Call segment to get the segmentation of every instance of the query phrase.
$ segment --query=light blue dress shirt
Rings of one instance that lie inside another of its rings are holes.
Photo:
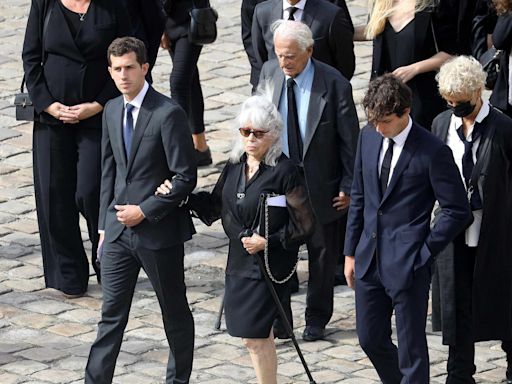
[[[299,128],[302,140],[304,142],[306,131],[307,118],[312,86],[314,75],[314,65],[310,58],[303,71],[294,79],[296,84],[294,88],[296,102],[299,122]],[[287,91],[286,80],[288,80],[289,76],[287,76],[284,82],[278,109],[284,122],[284,128],[281,136],[284,154],[289,156],[287,122],[288,110]]]

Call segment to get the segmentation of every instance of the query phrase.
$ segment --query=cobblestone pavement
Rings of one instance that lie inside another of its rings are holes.
[[[31,124],[16,121],[11,103],[22,79],[21,48],[30,1],[26,0],[2,0],[0,4],[0,384],[23,383],[82,383],[89,348],[96,335],[96,325],[100,317],[101,291],[92,275],[87,296],[68,301],[57,291],[44,288],[44,283],[34,203],[31,162]],[[224,331],[214,331],[214,324],[223,292],[223,268],[226,262],[227,242],[219,223],[209,228],[197,222],[197,234],[186,246],[186,276],[189,300],[196,324],[196,347],[192,383],[226,384],[256,381],[248,355],[240,339],[232,338]],[[199,63],[206,106],[207,135],[214,159],[214,165],[200,170],[199,187],[207,187],[214,183],[231,147],[231,122],[241,101],[249,95],[249,66],[241,43],[239,17],[240,0],[211,0],[219,11],[219,38],[213,45],[205,47]],[[354,293],[346,287],[337,287],[335,293],[335,313],[328,327],[326,340],[312,343],[299,342],[317,383],[369,384],[378,382],[375,371],[358,345],[355,329]],[[116,371],[115,383],[130,384],[163,383],[167,350],[157,299],[145,275],[141,274]],[[481,383],[498,383],[504,378],[506,363],[498,343],[478,343],[477,350],[477,380]],[[306,377],[290,341],[277,341],[279,383],[307,383]],[[371,58],[371,44],[357,43],[357,73],[352,81],[355,101],[359,104],[368,80]],[[432,383],[444,383],[446,352],[439,335],[428,333],[431,358]],[[154,74],[156,88],[168,95],[168,75],[171,69],[171,60],[166,52],[161,51]],[[292,300],[296,335],[299,339],[304,325],[305,282]],[[364,0],[353,0],[348,2],[355,24],[363,23],[366,12]],[[307,274],[306,262],[301,262],[299,278],[304,282]],[[364,116],[358,106],[359,118]]]

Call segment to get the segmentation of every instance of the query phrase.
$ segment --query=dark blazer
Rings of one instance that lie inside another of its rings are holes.
[[[510,86],[509,81],[509,57],[512,47],[512,14],[508,13],[509,14],[500,15],[497,19],[496,25],[492,34],[493,44],[498,49],[504,50],[505,54],[502,55],[500,63],[500,69],[497,80],[490,99],[492,104],[504,111],[511,108],[508,103],[508,90]]]
[[[102,175],[100,203],[99,229],[105,229],[105,241],[112,242],[117,239],[125,227],[116,220],[115,204],[139,204],[146,218],[132,230],[138,234],[141,246],[148,249],[158,249],[179,244],[191,238],[194,231],[193,225],[187,209],[179,205],[195,187],[197,179],[197,172],[193,146],[185,112],[174,101],[160,94],[150,87],[146,95],[139,113],[133,136],[130,156],[126,159],[122,132],[123,110],[123,98],[119,97],[106,104],[103,117],[102,160]],[[172,180],[173,188],[169,195],[155,196],[156,188],[166,179]]]
[[[130,17],[132,31],[132,35],[143,41],[145,43],[148,55],[148,61],[150,65],[150,69],[152,69],[156,61],[160,44],[161,37],[164,30],[166,18],[163,9],[161,0],[122,0]]]
[[[373,258],[378,255],[378,268],[382,283],[387,289],[397,290],[406,289],[412,281],[415,270],[433,261],[434,257],[465,227],[470,215],[470,210],[463,184],[449,148],[422,127],[413,123],[412,127],[385,193],[381,196],[378,168],[379,156],[383,138],[372,126],[368,125],[360,133],[354,171],[354,177],[346,233],[344,255],[355,255],[355,275],[357,279],[362,279],[369,268]],[[441,210],[439,219],[434,227],[430,229],[431,212],[436,200],[440,202]]]
[[[312,86],[308,115],[306,136],[303,145],[303,167],[308,191],[313,210],[319,223],[324,224],[329,223],[340,218],[345,213],[332,208],[332,200],[341,191],[349,194],[352,181],[355,149],[359,127],[357,115],[352,96],[352,89],[349,81],[342,76],[332,67],[312,58],[315,71]],[[260,84],[268,83],[274,86],[272,100],[278,107],[285,80],[285,77],[276,59],[265,63],[260,76]]]
[[[353,40],[353,25],[347,7],[338,7],[326,0],[307,0],[302,16],[302,20],[311,30],[314,38],[313,57],[334,67],[346,78],[350,79],[354,73],[355,63]],[[250,60],[251,65],[254,61],[256,65],[252,67],[256,74],[250,78],[257,79],[262,66],[267,61],[276,58],[274,50],[273,37],[270,27],[273,22],[282,18],[282,0],[269,0],[257,5],[255,9],[252,24],[252,47],[256,60]]]
[[[41,34],[42,30],[44,0],[34,0],[29,15],[22,55],[27,86],[36,110],[39,114],[56,100],[66,105],[75,105],[80,103],[97,101],[102,105],[119,94],[108,72],[107,49],[110,43],[117,37],[130,35],[130,24],[124,8],[116,0],[92,0],[86,16],[76,37],[72,36],[61,8],[56,0],[52,2],[52,11],[44,39],[46,58],[43,68],[40,64],[42,60],[41,54],[42,48]],[[57,120],[43,112],[45,122],[58,124]],[[99,127],[99,115],[88,119]]]
[[[509,191],[512,187],[512,120],[493,107],[490,113],[480,124],[484,136],[481,145],[487,140],[492,140],[485,134],[492,125],[495,129],[488,161],[484,165],[479,178],[479,189],[483,198],[483,215],[478,247],[476,252],[475,265],[473,276],[472,305],[473,330],[475,341],[494,340],[512,340],[512,259],[510,255],[512,240],[510,233],[512,226],[512,198]],[[453,247],[450,245],[442,251],[436,261],[436,270],[432,285],[432,320],[433,330],[443,330],[443,344],[455,345],[456,341],[455,300],[455,277]],[[446,141],[452,114],[450,110],[439,115],[433,122],[432,133],[442,140]],[[480,151],[478,162],[481,161],[483,155]]]
[[[249,62],[251,66],[250,83],[255,87],[257,86],[259,75],[259,70],[255,70],[255,68],[259,68],[257,60],[252,44],[252,37],[251,32],[253,16],[256,5],[266,0],[243,0],[241,6],[241,36],[245,51],[248,57]]]

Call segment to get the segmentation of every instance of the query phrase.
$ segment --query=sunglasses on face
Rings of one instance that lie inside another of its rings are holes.
[[[239,128],[240,134],[244,137],[249,137],[251,133],[253,134],[256,139],[260,139],[264,137],[265,134],[269,132],[270,131],[261,130],[257,130],[249,128],[241,127],[243,128]]]

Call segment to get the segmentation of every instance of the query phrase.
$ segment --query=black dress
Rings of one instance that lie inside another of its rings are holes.
[[[239,237],[240,233],[247,229],[258,230],[260,211],[260,195],[270,193],[286,196],[286,208],[280,208],[287,217],[286,224],[275,230],[270,230],[268,235],[270,270],[277,279],[281,279],[288,275],[296,262],[299,245],[311,231],[313,227],[313,215],[309,204],[306,190],[295,166],[289,159],[282,155],[275,167],[261,163],[258,171],[248,182],[245,175],[246,157],[244,154],[239,163],[227,163],[212,193],[202,192],[191,196],[188,206],[209,224],[217,219],[222,217],[222,225],[229,239],[228,260],[226,270],[225,299],[225,313],[228,332],[231,336],[249,338],[267,338],[277,314],[277,308],[264,281],[256,257],[262,257],[262,251],[257,255],[249,255],[243,247]],[[273,284],[281,297],[287,293],[287,284]]]

